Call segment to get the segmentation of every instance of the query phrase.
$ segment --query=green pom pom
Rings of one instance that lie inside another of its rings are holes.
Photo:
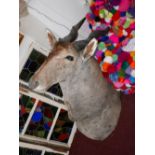
[[[132,15],[128,12],[126,12],[126,16],[130,18],[132,18]]]
[[[110,11],[113,15],[116,11],[113,7]]]
[[[102,10],[99,11],[99,14],[100,18],[105,18],[106,14],[105,16],[105,12],[103,8]]]
[[[115,54],[111,57],[113,57],[113,61],[116,62],[118,60],[118,56]]]
[[[111,45],[106,48],[111,51],[115,48],[113,44],[111,44]]]
[[[131,19],[127,18],[125,24],[124,22],[123,28],[127,29],[130,25],[130,20]]]
[[[129,63],[125,61],[124,63],[123,61],[122,68],[124,70],[126,70],[128,68],[129,64]]]
[[[105,47],[105,43],[101,42],[98,44],[98,48],[99,50],[103,50],[107,47]]]
[[[124,77],[125,75],[125,74],[124,70],[121,69],[118,73],[119,77]]]

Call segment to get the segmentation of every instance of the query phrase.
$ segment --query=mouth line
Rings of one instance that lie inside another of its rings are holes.
[[[50,82],[53,83],[49,85],[45,90],[46,91],[51,87],[56,84],[62,82],[66,81],[64,80],[60,80],[62,81]]]

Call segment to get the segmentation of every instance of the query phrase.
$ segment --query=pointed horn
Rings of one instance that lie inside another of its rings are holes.
[[[87,39],[88,43],[92,38],[96,38],[97,39],[99,37],[104,36],[109,32],[110,28],[111,27],[108,27],[104,30],[97,30],[92,32]]]
[[[77,24],[73,26],[69,34],[63,38],[60,38],[59,41],[62,42],[71,42],[75,41],[78,36],[78,31],[84,22],[85,20],[85,18],[82,19],[82,20],[77,23]]]
[[[84,49],[88,43],[88,41],[86,40],[77,40],[79,41],[75,41],[73,44],[73,47],[78,51],[80,51]]]
[[[110,28],[109,27],[104,30],[98,30],[91,32],[87,39],[83,40],[75,41],[73,44],[74,48],[78,51],[80,51],[84,49],[91,39],[96,38],[97,39],[99,37],[104,36],[109,32]]]

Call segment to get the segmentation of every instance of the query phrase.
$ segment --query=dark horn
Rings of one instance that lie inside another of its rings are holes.
[[[86,40],[82,40],[76,41],[73,43],[73,47],[78,51],[80,51],[84,49],[88,43],[87,38]]]
[[[104,36],[109,32],[110,28],[109,27],[104,30],[98,30],[91,32],[87,39],[83,40],[75,41],[73,44],[74,48],[78,51],[80,51],[84,49],[91,39],[96,38],[97,39],[99,37]]]
[[[97,30],[92,32],[87,39],[88,43],[92,38],[96,38],[97,39],[99,37],[104,36],[109,32],[110,28],[108,27],[104,30]]]
[[[85,18],[82,19],[82,20],[77,23],[77,24],[73,26],[69,34],[63,38],[60,38],[59,41],[62,42],[71,42],[75,41],[78,36],[78,31],[84,22],[85,20]]]

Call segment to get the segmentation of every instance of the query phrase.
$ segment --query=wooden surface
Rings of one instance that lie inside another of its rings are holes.
[[[113,133],[105,140],[101,142],[102,141],[97,141],[91,140],[87,138],[78,131],[77,132],[74,139],[72,146],[70,150],[70,154],[68,155],[134,155],[135,153],[135,95],[121,95],[122,107],[122,109],[119,121],[117,127]]]

